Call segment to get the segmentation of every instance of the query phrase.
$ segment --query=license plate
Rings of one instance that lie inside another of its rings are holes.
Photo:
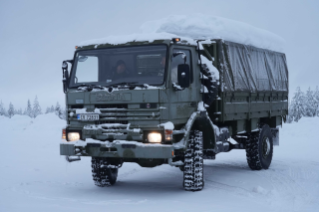
[[[78,120],[83,121],[95,121],[99,120],[99,114],[78,114],[77,117]]]

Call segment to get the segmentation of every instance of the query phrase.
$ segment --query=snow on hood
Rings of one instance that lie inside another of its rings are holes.
[[[221,39],[229,41],[271,50],[282,52],[284,48],[285,41],[280,37],[268,31],[254,27],[248,24],[241,22],[220,17],[212,16],[201,14],[193,14],[191,15],[173,15],[163,19],[146,22],[140,27],[143,33],[162,33],[164,32],[195,39]]]
[[[183,36],[179,36],[169,33],[163,32],[161,33],[153,33],[133,34],[129,35],[109,36],[104,38],[85,41],[81,42],[78,46],[96,45],[97,48],[97,46],[102,44],[106,44],[117,45],[135,41],[136,42],[152,42],[156,40],[166,40],[166,39],[170,40],[177,37],[181,38],[181,40],[185,41],[190,44],[196,45],[196,43],[192,38],[188,38]]]

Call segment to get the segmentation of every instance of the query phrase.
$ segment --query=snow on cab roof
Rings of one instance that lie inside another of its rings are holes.
[[[137,42],[150,42],[150,43],[156,40],[170,40],[173,38],[180,38],[187,43],[196,45],[196,43],[193,38],[189,38],[182,36],[178,36],[170,33],[162,32],[160,33],[149,33],[135,34],[127,35],[113,36],[109,36],[104,38],[85,41],[80,43],[79,46],[98,45],[106,44],[117,45],[126,43],[134,41]]]
[[[92,40],[80,43],[80,46],[90,45],[109,44],[116,45],[134,41],[145,41],[152,42],[155,40],[164,40],[178,37],[190,44],[195,44],[194,39],[203,39],[207,40],[216,39],[220,39],[233,42],[257,47],[275,51],[283,52],[284,48],[284,40],[280,37],[268,31],[254,27],[248,24],[241,22],[220,17],[198,14],[193,14],[191,15],[173,15],[163,19],[146,22],[140,27],[143,33],[139,34],[121,36],[110,36],[102,39]]]

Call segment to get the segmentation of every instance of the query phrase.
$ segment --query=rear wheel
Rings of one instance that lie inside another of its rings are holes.
[[[190,141],[186,150],[184,154],[184,161],[183,174],[184,172],[183,185],[184,189],[188,191],[198,191],[203,189],[204,185],[204,176],[203,155],[203,136],[201,131],[195,130],[190,133]]]
[[[271,163],[273,154],[273,141],[270,127],[269,126],[265,124],[258,133],[255,133],[250,136],[249,137],[246,144],[246,152],[247,162],[249,166],[252,170],[255,170],[268,169]]]
[[[93,180],[96,186],[97,186],[101,187],[114,185],[116,183],[118,172],[118,167],[110,164],[106,158],[92,157],[91,163]]]

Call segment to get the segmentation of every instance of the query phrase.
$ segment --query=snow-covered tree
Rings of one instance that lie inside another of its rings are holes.
[[[290,101],[288,107],[288,115],[286,117],[286,123],[292,123],[293,121],[293,114],[292,116],[293,112],[291,108],[292,101]]]
[[[7,113],[9,118],[13,117],[15,114],[15,110],[13,105],[10,101],[8,112]]]
[[[62,109],[62,114],[60,118],[66,120],[67,114],[66,109]]]
[[[32,118],[35,116],[33,116],[33,112],[30,101],[28,98],[27,108],[25,110],[25,115],[26,115]]]
[[[15,112],[16,115],[23,115],[22,109],[20,108],[21,109],[16,109]]]
[[[55,107],[55,111],[60,111],[61,109],[59,102],[57,102]]]
[[[33,108],[32,107],[33,118],[35,118],[39,115],[42,114],[42,111],[38,101],[37,96],[36,97],[34,101]]]
[[[315,107],[314,111],[315,109],[314,114],[318,116],[319,116],[319,92],[318,87],[317,85],[316,89],[313,94],[314,98],[314,109]]]
[[[57,102],[55,109],[55,114],[62,119],[63,119],[63,112],[62,108],[61,108],[59,103]]]
[[[310,91],[310,86],[306,93],[305,100],[305,116],[310,117],[312,117],[316,115],[316,104],[315,106],[316,102],[314,97],[314,93],[311,89]]]
[[[291,114],[293,118],[294,121],[298,122],[301,118],[301,117],[305,116],[305,97],[304,93],[300,90],[300,87],[298,87],[296,91],[292,100],[290,108],[291,110]]]
[[[6,116],[6,111],[3,105],[2,100],[0,103],[0,116]]]
[[[47,107],[45,114],[51,113],[55,112],[55,109],[53,105],[51,107]]]
[[[50,113],[51,111],[50,112],[50,107],[47,107],[45,113],[46,114]]]
[[[50,111],[53,113],[55,110],[54,106],[52,104]]]

